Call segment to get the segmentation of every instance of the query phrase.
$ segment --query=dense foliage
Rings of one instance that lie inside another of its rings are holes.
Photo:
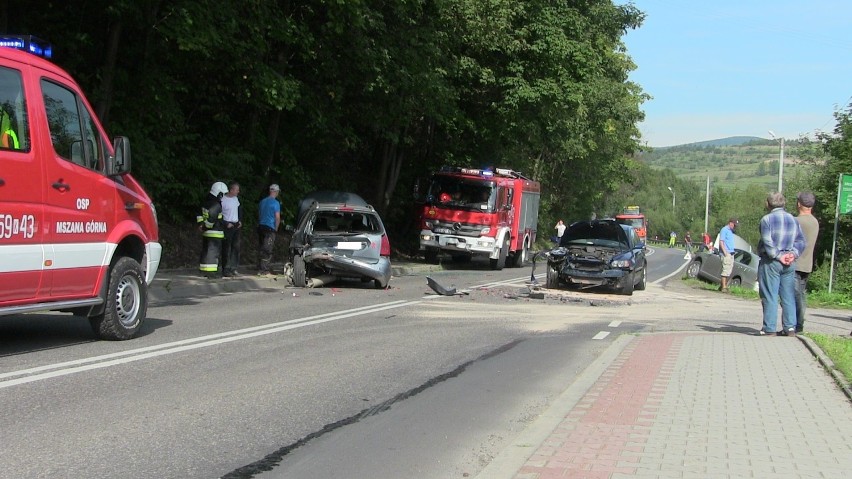
[[[631,4],[617,5],[607,0],[564,1],[536,0],[308,0],[299,2],[256,0],[71,0],[62,2],[35,0],[0,4],[1,31],[36,35],[54,43],[54,60],[79,80],[109,132],[132,138],[135,171],[154,198],[164,223],[188,223],[213,180],[239,180],[249,212],[265,186],[273,181],[282,184],[285,216],[292,214],[299,196],[312,189],[345,189],[362,194],[383,212],[397,247],[415,242],[410,191],[415,179],[444,164],[511,167],[541,180],[544,186],[543,219],[565,211],[590,210],[589,199],[601,199],[625,178],[627,157],[638,148],[639,107],[646,95],[627,78],[634,66],[621,40],[626,30],[639,27],[644,15]]]

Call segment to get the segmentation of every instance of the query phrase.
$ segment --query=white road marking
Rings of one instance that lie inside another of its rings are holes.
[[[608,327],[615,328],[619,327],[622,322],[623,321],[611,321],[613,322],[609,323]]]
[[[592,338],[592,339],[596,340],[600,340],[606,338],[610,333],[606,331],[601,331]]]
[[[399,301],[352,309],[341,312],[329,313],[205,336],[142,348],[43,366],[0,374],[0,379],[24,376],[16,379],[8,379],[0,381],[0,389],[56,377],[167,355],[265,335],[298,328],[401,307],[416,305],[421,301]]]
[[[680,273],[682,269],[692,261],[690,260],[685,260],[683,264],[676,270],[670,274],[659,279],[651,283],[652,284],[658,284]]]

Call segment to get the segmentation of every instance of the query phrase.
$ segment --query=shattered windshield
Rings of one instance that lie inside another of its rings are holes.
[[[375,214],[351,211],[317,211],[313,219],[313,232],[317,234],[350,234],[377,233],[381,233],[381,227],[378,219]]]
[[[427,202],[437,206],[443,206],[489,212],[493,211],[496,197],[496,189],[493,181],[475,181],[451,177],[435,176],[429,186],[426,198]]]

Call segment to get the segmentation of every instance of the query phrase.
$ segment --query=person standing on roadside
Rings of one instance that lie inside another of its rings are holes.
[[[669,244],[669,248],[674,248],[676,243],[677,238],[677,234],[675,231],[671,231],[670,235]]]
[[[758,245],[758,254],[760,258],[758,270],[759,293],[763,309],[763,325],[758,334],[763,335],[776,335],[779,298],[782,308],[782,330],[777,332],[778,335],[789,336],[796,336],[796,311],[795,262],[801,255],[805,248],[805,239],[801,228],[795,218],[784,210],[785,198],[781,192],[773,192],[767,197],[766,204],[767,214],[760,219],[760,239]]]
[[[556,239],[556,243],[560,243],[561,241],[562,236],[563,236],[566,229],[566,225],[564,224],[563,220],[559,219],[557,223],[555,227],[555,228],[557,232]]]
[[[219,274],[219,264],[222,242],[224,237],[221,201],[228,189],[224,182],[215,182],[206,196],[201,208],[201,214],[197,216],[198,227],[202,234],[202,248],[199,263],[199,269],[203,275],[209,278],[217,278]]]
[[[803,332],[804,321],[807,304],[807,288],[808,278],[813,269],[814,260],[813,255],[815,245],[819,231],[819,223],[812,213],[815,202],[814,193],[805,191],[797,194],[797,202],[798,215],[796,218],[805,237],[805,248],[801,255],[796,262],[795,274],[796,278],[796,333]]]
[[[721,230],[719,240],[719,250],[722,257],[722,267],[720,275],[721,279],[720,291],[725,293],[729,292],[729,287],[728,283],[733,270],[735,245],[734,233],[739,221],[735,218],[730,218],[727,224]]]
[[[258,236],[259,242],[258,255],[259,259],[258,264],[258,274],[263,276],[271,274],[270,265],[273,254],[276,233],[280,225],[280,204],[277,198],[281,189],[278,184],[272,184],[269,188],[269,193],[267,197],[260,201],[259,208],[259,215]]]
[[[692,249],[692,241],[691,234],[688,230],[684,236],[684,240],[686,251],[687,253],[691,253]]]
[[[703,244],[705,250],[712,252],[713,248],[712,245],[712,241],[710,236],[708,232],[704,231],[702,236],[702,240]]]
[[[240,192],[240,185],[236,182],[231,182],[228,186],[228,192],[223,197],[221,201],[224,226],[224,238],[222,246],[222,251],[221,260],[223,275],[227,277],[234,277],[239,275],[237,270],[240,260],[240,255],[241,241],[240,234],[242,223],[242,210],[238,196]]]

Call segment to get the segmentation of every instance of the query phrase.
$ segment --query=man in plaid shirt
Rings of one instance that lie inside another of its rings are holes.
[[[786,336],[796,336],[795,261],[805,249],[805,240],[800,225],[793,216],[784,210],[785,198],[780,192],[774,192],[767,196],[766,207],[769,212],[760,219],[760,240],[758,246],[758,253],[761,259],[758,267],[759,291],[763,309],[763,325],[759,335],[775,335],[776,331],[779,297],[781,303],[783,329],[776,334]]]

